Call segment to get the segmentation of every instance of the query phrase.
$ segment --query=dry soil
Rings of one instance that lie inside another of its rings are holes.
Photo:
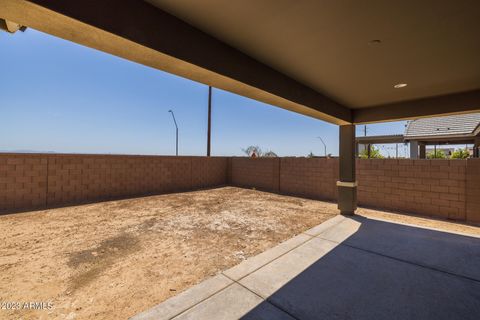
[[[336,206],[331,203],[302,199],[231,187],[216,189],[147,197],[0,216],[0,302],[13,302],[0,311],[0,319],[53,319],[124,319],[153,306],[189,287],[320,223],[336,214]],[[52,304],[50,311],[45,304],[43,310],[27,310],[24,302],[43,302]]]

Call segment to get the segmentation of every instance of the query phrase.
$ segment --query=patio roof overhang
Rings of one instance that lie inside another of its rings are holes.
[[[401,134],[395,135],[386,135],[370,136],[356,137],[356,142],[360,144],[387,144],[400,143],[404,143],[404,136]]]
[[[370,2],[367,6],[355,0],[324,2],[310,1],[290,2],[268,1],[236,2],[216,0],[193,1],[177,0],[126,1],[24,0],[3,0],[0,4],[0,17],[4,19],[165,71],[309,116],[337,124],[362,123],[385,121],[468,112],[480,110],[480,42],[480,3],[474,0],[440,1]],[[402,82],[408,83],[407,87],[395,90],[394,85]]]

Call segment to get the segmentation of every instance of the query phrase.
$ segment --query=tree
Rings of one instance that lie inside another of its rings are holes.
[[[255,154],[256,157],[278,157],[278,155],[274,152],[270,150],[265,152],[258,146],[250,146],[245,149],[242,149],[242,150],[247,156],[251,157]]]
[[[271,151],[268,151],[266,152],[261,156],[266,157],[278,157],[278,156],[275,152]]]
[[[452,159],[465,159],[469,157],[470,156],[469,151],[465,148],[461,148],[454,151],[451,156]]]
[[[242,149],[242,150],[247,156],[252,157],[255,153],[255,156],[260,157],[261,157],[263,153],[260,147],[258,146],[250,146],[245,149]]]
[[[434,150],[427,153],[427,159],[445,159],[447,158],[444,151],[440,149],[436,149],[438,150]]]
[[[379,159],[383,159],[384,157],[380,152],[380,150],[374,146],[372,145],[370,148],[370,158]],[[369,158],[368,155],[368,148],[366,148],[360,152],[359,156],[361,159],[365,159]]]

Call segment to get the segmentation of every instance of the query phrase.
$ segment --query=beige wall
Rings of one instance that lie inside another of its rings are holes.
[[[480,223],[480,159],[458,160],[358,159],[357,163],[358,199],[359,205],[383,209],[427,215],[458,220],[465,220]],[[268,191],[307,197],[317,199],[336,200],[337,196],[336,183],[338,179],[338,159],[304,158],[285,158],[265,159],[232,158],[231,184],[244,187],[253,187]]]
[[[105,155],[59,155],[37,154],[0,154],[0,211],[6,212],[50,207],[112,199],[132,197],[136,196],[189,190],[217,186],[226,184],[227,158],[221,157],[184,157]]]
[[[182,157],[154,156],[26,154],[0,154],[0,212],[11,212],[106,200],[197,189],[225,185],[232,185],[310,198],[335,201],[337,197],[338,159],[312,158]],[[454,160],[363,159],[357,161],[358,197],[359,205],[475,222],[480,222],[480,159]]]

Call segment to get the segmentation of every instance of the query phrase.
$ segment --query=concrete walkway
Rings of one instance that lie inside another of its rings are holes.
[[[479,238],[360,217],[349,218],[337,216],[293,238],[183,292],[151,309],[131,318],[136,320],[145,319],[354,319],[480,319],[480,242]]]

